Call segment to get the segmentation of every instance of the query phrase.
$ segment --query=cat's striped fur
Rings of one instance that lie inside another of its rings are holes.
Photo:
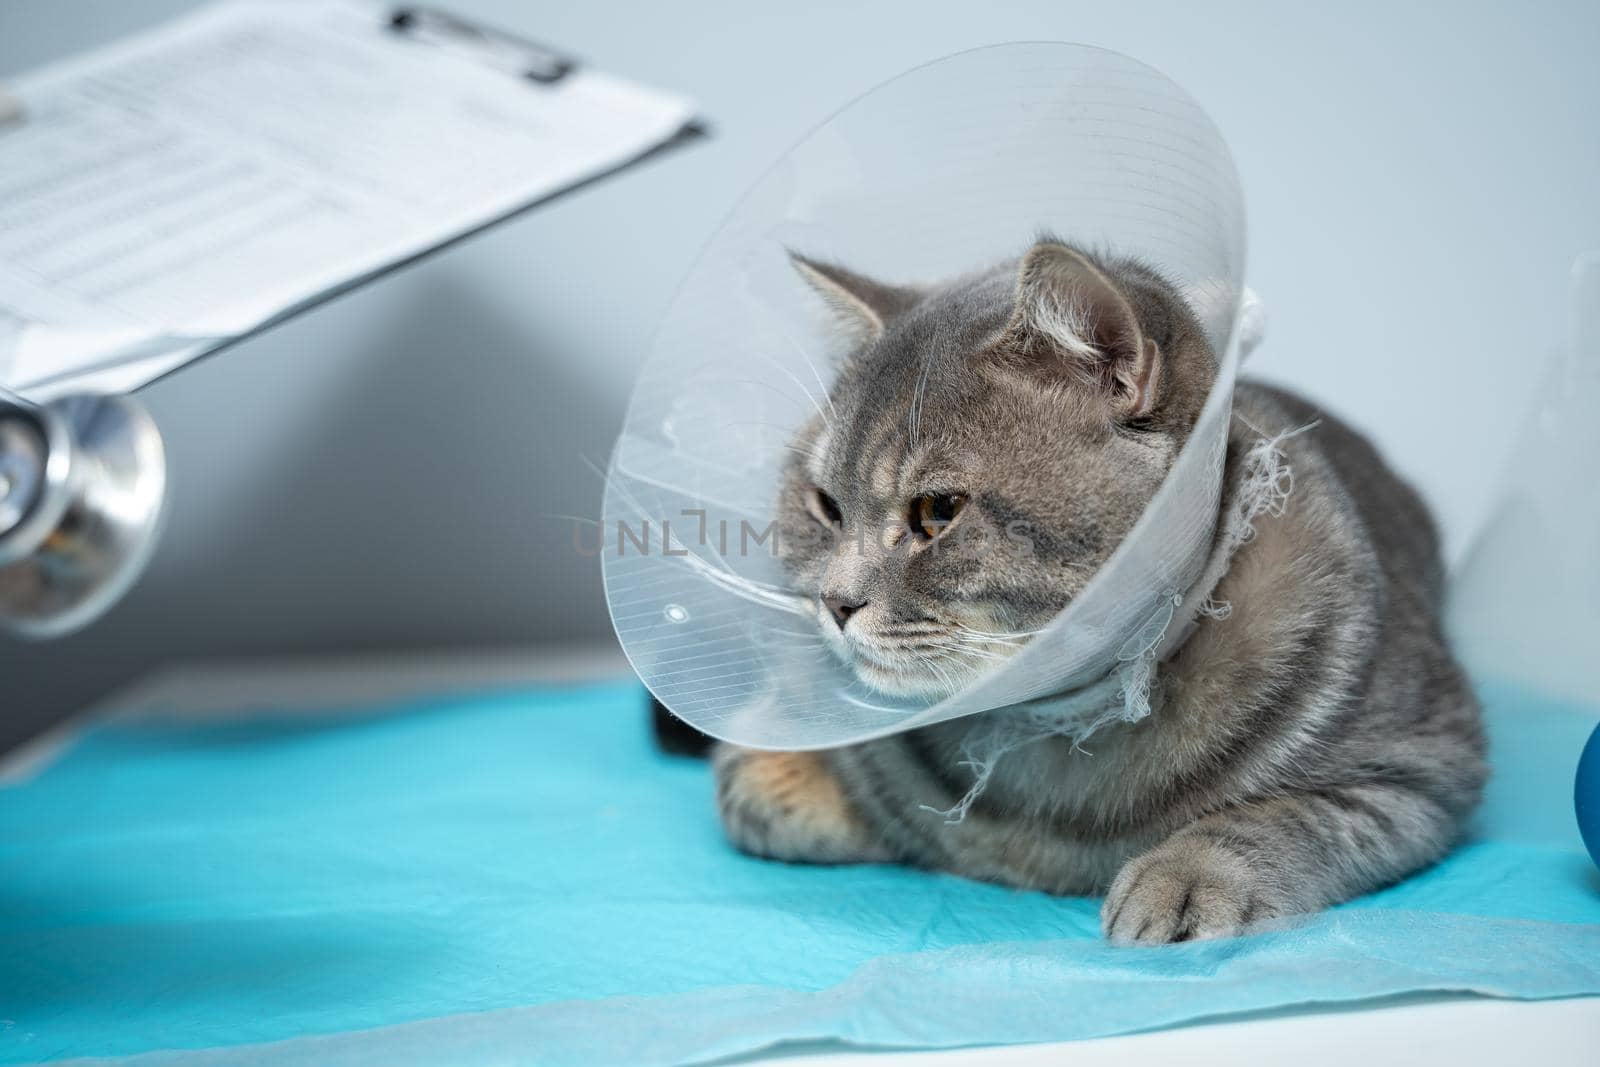
[[[1396,880],[1439,858],[1458,837],[1485,778],[1476,702],[1440,631],[1441,565],[1426,508],[1355,431],[1290,394],[1248,381],[1238,387],[1224,492],[1237,491],[1240,458],[1254,440],[1316,422],[1284,445],[1295,483],[1283,515],[1262,517],[1214,595],[1232,606],[1227,618],[1207,618],[1159,672],[1159,706],[1142,722],[1104,727],[1081,748],[1050,738],[1006,755],[963,822],[951,823],[929,810],[950,807],[973,783],[961,747],[974,723],[965,719],[824,753],[762,753],[720,745],[714,755],[722,820],[736,845],[757,855],[811,862],[895,861],[1056,893],[1105,893],[1103,928],[1114,942],[1158,943],[1233,934],[1257,920],[1318,909]],[[805,497],[822,486],[846,522],[895,514],[905,496],[936,486],[969,500],[958,522],[998,524],[1024,517],[1041,545],[1029,558],[951,552],[941,561],[917,550],[843,561],[850,548],[824,542],[787,561],[799,590],[860,605],[844,620],[819,607],[818,624],[844,655],[878,664],[883,688],[933,694],[977,671],[1016,641],[981,643],[960,633],[1025,632],[1061,608],[1117,546],[1183,443],[1215,372],[1215,360],[1177,292],[1152,271],[1043,240],[1019,262],[930,289],[889,288],[824,264],[802,263],[807,275],[854,325],[860,342],[833,391],[833,424],[808,426],[784,491],[785,522],[810,522]],[[917,649],[945,664],[919,684]]]

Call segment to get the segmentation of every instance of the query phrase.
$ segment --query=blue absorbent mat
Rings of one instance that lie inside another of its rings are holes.
[[[92,726],[34,780],[0,790],[0,1063],[148,1054],[153,1063],[475,1064],[646,1065],[708,1060],[794,1038],[919,1047],[1087,1038],[1266,1008],[1431,990],[1532,998],[1600,993],[1600,876],[1583,851],[1572,822],[1572,772],[1595,715],[1546,706],[1509,690],[1490,693],[1496,775],[1474,840],[1436,868],[1376,895],[1268,934],[1147,950],[1110,948],[1099,939],[1096,900],[1054,898],[893,867],[810,868],[757,861],[735,853],[719,835],[705,764],[655,755],[638,686],[623,684],[435,700],[373,714],[248,718],[222,725],[162,721]]]

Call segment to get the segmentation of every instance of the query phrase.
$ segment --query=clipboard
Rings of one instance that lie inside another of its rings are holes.
[[[12,87],[25,114],[0,130],[0,384],[36,402],[71,392],[132,392],[477,233],[708,135],[688,100],[597,71],[561,50],[429,7],[388,7],[366,0],[338,2],[227,0],[155,31],[26,77]],[[140,246],[139,221],[114,214],[125,189],[111,188],[97,201],[93,168],[30,166],[20,201],[8,158],[50,159],[33,141],[92,158],[101,144],[113,165],[145,176],[152,228],[175,212],[179,222]],[[258,102],[279,77],[308,124],[328,126],[305,136]],[[166,135],[190,139],[199,170],[186,176],[166,145],[140,146],[139,121]],[[247,236],[208,259],[184,262],[185,240],[200,248],[236,223]],[[188,176],[198,196],[221,200],[214,221],[165,191]],[[285,224],[310,235],[296,244],[276,229],[262,198],[283,198]],[[433,185],[410,173],[391,175],[361,156],[439,171]],[[401,110],[433,144],[411,151],[412,132],[392,129]],[[170,247],[174,277],[163,280],[154,248]],[[295,211],[306,204],[329,217],[322,231]],[[325,174],[294,155],[327,152]],[[223,280],[261,275],[259,292]],[[133,234],[118,245],[106,231]],[[207,304],[208,284],[224,302]],[[223,176],[207,186],[208,166]],[[518,159],[537,169],[520,175]]]

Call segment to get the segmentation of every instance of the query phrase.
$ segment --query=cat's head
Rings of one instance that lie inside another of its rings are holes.
[[[1135,523],[1181,450],[1216,375],[1216,359],[1183,296],[1155,271],[1134,261],[1096,255],[1045,237],[1018,260],[954,281],[920,288],[885,284],[838,266],[795,256],[795,264],[850,336],[850,350],[825,406],[793,441],[779,501],[779,552],[796,590],[808,597],[823,639],[865,683],[886,693],[934,698],[949,694],[1016,649],[1079,592]]]

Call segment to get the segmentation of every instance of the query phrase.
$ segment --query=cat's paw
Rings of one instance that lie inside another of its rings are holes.
[[[1101,910],[1103,933],[1113,944],[1152,945],[1234,936],[1242,932],[1253,922],[1284,913],[1283,903],[1273,888],[1244,858],[1204,837],[1186,838],[1180,834],[1127,863],[1114,881]]]
[[[713,754],[718,806],[725,832],[740,850],[766,858],[815,863],[873,862],[888,859],[884,851],[871,840],[830,768],[819,754],[759,751],[721,744]]]

